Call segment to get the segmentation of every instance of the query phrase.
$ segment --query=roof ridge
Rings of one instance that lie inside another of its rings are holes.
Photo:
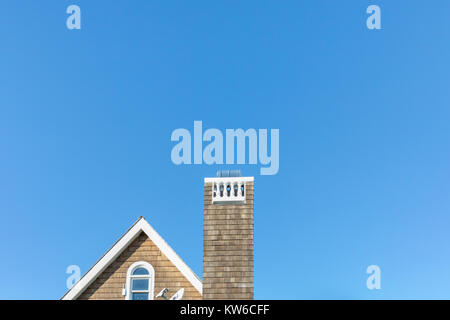
[[[75,285],[64,294],[61,299],[64,300],[71,300],[75,299],[109,266],[128,246],[141,232],[145,232],[149,238],[168,259],[198,291],[202,294],[202,283],[200,279],[170,246],[149,223],[143,216],[140,216],[133,224],[102,256],[75,284]]]

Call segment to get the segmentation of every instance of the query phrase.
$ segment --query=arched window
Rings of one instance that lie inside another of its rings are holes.
[[[154,269],[149,263],[145,262],[137,262],[132,264],[129,268],[127,272],[126,295],[126,300],[153,300],[154,292]]]

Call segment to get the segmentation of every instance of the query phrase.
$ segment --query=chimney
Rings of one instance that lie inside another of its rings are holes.
[[[253,245],[253,203],[254,177],[241,177],[239,172],[222,171],[218,173],[218,178],[205,178],[204,189],[204,244],[203,267],[203,299],[209,300],[216,299],[224,299],[229,300],[236,299],[249,300],[253,299],[253,264],[254,260]]]

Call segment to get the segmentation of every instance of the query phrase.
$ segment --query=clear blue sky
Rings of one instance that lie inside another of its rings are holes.
[[[203,177],[214,176],[217,169],[241,169],[244,175],[255,175],[255,299],[382,299],[450,298],[450,62],[450,2],[446,0],[420,1],[148,1],[4,1],[0,3],[0,299],[58,299],[66,292],[67,265],[78,264],[84,273],[142,214],[200,277],[202,272]],[[172,130],[180,127],[192,130],[193,120],[202,120],[205,128],[280,128],[280,170],[276,176],[259,176],[259,166],[175,166],[170,159]],[[66,27],[66,6],[77,3],[82,9],[82,30],[70,32]],[[382,7],[382,31],[368,31],[365,10],[370,3]],[[381,291],[366,289],[366,268],[373,263],[382,267]]]

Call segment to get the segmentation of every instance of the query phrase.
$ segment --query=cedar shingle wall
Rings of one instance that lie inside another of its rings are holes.
[[[246,203],[238,205],[215,205],[211,204],[212,194],[212,183],[206,183],[204,187],[204,250],[203,273],[203,299],[253,299],[253,212],[254,186],[253,182],[246,182]]]
[[[203,299],[201,295],[181,273],[143,232],[142,232],[123,253],[81,294],[78,299],[83,300],[123,300],[126,298],[122,294],[122,288],[126,281],[126,274],[129,267],[132,263],[139,261],[144,261],[150,263],[153,267],[155,271],[155,282],[154,295],[158,294],[163,288],[171,289],[167,295],[169,297],[182,288],[186,289],[183,298],[195,300]]]

